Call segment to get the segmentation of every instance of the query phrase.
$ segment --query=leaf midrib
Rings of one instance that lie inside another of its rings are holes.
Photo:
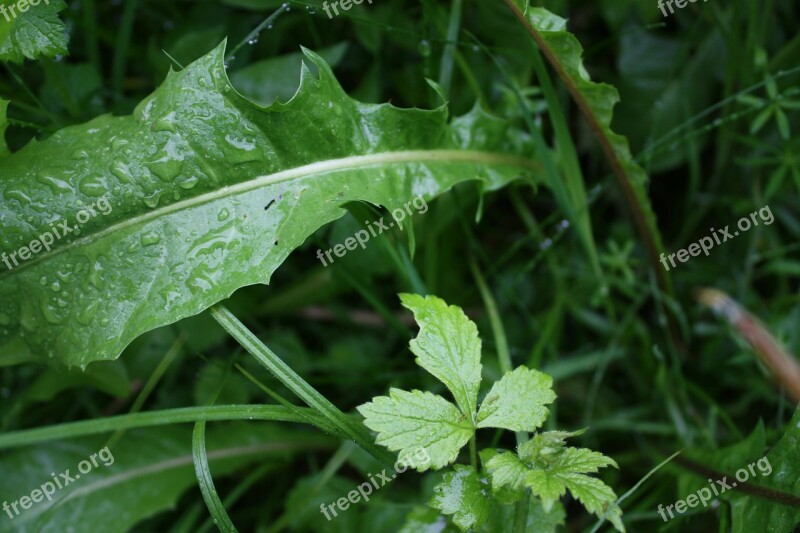
[[[84,244],[89,243],[138,224],[142,224],[172,213],[208,203],[223,198],[250,191],[273,184],[325,173],[365,167],[378,164],[391,164],[426,161],[438,163],[455,162],[472,162],[478,164],[494,164],[511,166],[534,170],[538,168],[534,160],[492,152],[448,149],[449,150],[418,150],[386,152],[321,161],[266,175],[259,176],[247,181],[228,186],[164,206],[112,225],[98,232],[87,235],[38,255],[11,270],[0,273],[0,280],[25,270],[40,262]]]
[[[54,501],[52,505],[39,506],[40,511],[26,515],[23,523],[27,522],[50,510],[53,510],[69,501],[84,495],[88,494],[141,477],[156,473],[179,468],[193,463],[193,458],[191,453],[155,463],[149,464],[128,470],[94,482],[70,492],[61,499]],[[269,443],[255,445],[232,447],[208,452],[207,456],[209,460],[214,460],[260,454],[287,449],[293,449],[297,447],[297,443]],[[325,446],[321,443],[310,443],[304,445],[309,448]]]

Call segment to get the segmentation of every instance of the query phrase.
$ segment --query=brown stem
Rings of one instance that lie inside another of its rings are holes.
[[[659,257],[661,252],[647,222],[647,218],[639,203],[629,177],[611,143],[605,134],[602,126],[578,88],[561,63],[541,35],[525,16],[513,0],[504,0],[506,4],[526,29],[558,75],[562,80],[571,96],[578,106],[598,140],[606,158],[609,162],[631,212],[636,226],[645,246],[650,264],[655,273],[658,286],[662,293],[673,296],[672,287],[669,277],[659,264]],[[682,352],[682,343],[680,339],[679,328],[672,313],[668,313],[669,328],[675,347]]]
[[[800,508],[800,497],[793,494],[788,493],[746,482],[737,481],[735,487],[731,486],[730,490],[737,491],[785,505],[793,507]],[[695,473],[703,477],[712,479],[712,481],[721,480],[734,477],[712,469],[685,457],[678,456],[673,460],[686,469]]]
[[[752,348],[770,370],[774,381],[785,390],[789,397],[796,403],[800,402],[800,364],[795,357],[787,353],[770,332],[752,315],[724,292],[713,289],[699,289],[696,296],[699,301],[727,319],[739,334]]]

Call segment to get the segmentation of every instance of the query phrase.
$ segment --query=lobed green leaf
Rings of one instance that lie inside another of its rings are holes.
[[[542,425],[550,411],[544,405],[554,402],[556,396],[552,389],[552,378],[544,373],[521,366],[512,371],[505,374],[499,381],[495,382],[482,403],[478,415],[478,428],[492,427],[518,431],[533,432]]]
[[[223,64],[224,44],[179,72],[171,72],[161,87],[139,104],[131,116],[101,116],[87,123],[63,129],[43,142],[34,142],[2,160],[0,183],[3,196],[0,279],[0,361],[6,364],[35,359],[75,366],[115,358],[132,339],[149,330],[198,313],[244,286],[268,282],[278,266],[318,228],[346,214],[341,205],[358,200],[400,210],[418,195],[430,200],[463,180],[477,179],[484,190],[496,189],[538,166],[521,155],[532,153],[526,136],[478,108],[448,123],[446,107],[424,110],[360,103],[347,96],[322,58],[305,49],[304,54],[320,73],[316,77],[304,64],[299,89],[289,102],[260,107],[238,94],[229,83]],[[73,229],[51,246],[15,266],[10,257],[61,223]],[[79,225],[75,222],[80,213],[93,208],[97,214]],[[110,207],[101,213],[97,204],[105,199]]]
[[[477,396],[481,381],[481,343],[476,325],[466,316],[461,308],[453,305],[449,306],[440,298],[433,296],[424,297],[411,294],[400,294],[402,304],[413,312],[420,329],[418,336],[410,342],[411,351],[417,356],[416,362],[446,385],[453,395],[462,413],[472,421],[477,410]]]
[[[18,1],[9,6],[3,3],[4,13],[0,13],[0,61],[21,63],[26,59],[37,59],[43,57],[51,57],[67,54],[67,43],[68,39],[65,25],[57,14],[67,7],[64,0],[39,0],[36,6],[26,2],[27,7],[26,11],[20,11]]]
[[[400,451],[399,460],[421,472],[430,468],[439,469],[455,461],[460,450],[475,432],[470,421],[465,418],[454,405],[440,396],[417,390],[410,392],[392,388],[389,396],[378,396],[371,401],[356,408],[365,418],[365,425],[378,433],[376,442],[387,447],[393,451]],[[421,448],[425,450],[426,454],[418,454]]]

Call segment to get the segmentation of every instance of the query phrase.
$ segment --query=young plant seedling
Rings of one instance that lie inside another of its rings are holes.
[[[481,343],[476,326],[458,306],[449,306],[438,297],[400,294],[402,304],[413,312],[420,329],[418,336],[409,343],[417,363],[443,383],[452,394],[455,404],[438,395],[418,390],[406,391],[392,387],[388,396],[379,396],[358,407],[367,427],[378,433],[376,442],[399,454],[399,461],[422,472],[429,469],[439,470],[455,462],[463,446],[470,441],[471,465],[454,465],[434,491],[430,505],[451,519],[462,530],[487,531],[495,516],[508,516],[509,506],[525,497],[533,498],[527,525],[535,530],[551,527],[562,513],[559,500],[567,490],[590,512],[607,518],[620,531],[624,531],[620,509],[614,505],[617,496],[608,485],[590,475],[609,465],[618,467],[614,460],[594,451],[566,446],[565,440],[582,432],[538,432],[518,446],[516,453],[488,448],[480,452],[482,467],[478,468],[474,437],[478,428],[497,428],[526,434],[541,428],[549,413],[547,406],[556,399],[550,375],[521,366],[509,372],[493,384],[479,406],[478,398],[481,381]],[[420,461],[414,456],[421,446],[428,451],[429,461]]]

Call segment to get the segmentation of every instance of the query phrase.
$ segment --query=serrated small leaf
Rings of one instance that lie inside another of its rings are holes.
[[[588,511],[598,516],[602,516],[616,500],[616,495],[612,489],[599,479],[575,471],[563,466],[545,470],[538,469],[529,471],[525,477],[525,484],[533,493],[542,499],[545,510],[549,510],[552,506],[568,489],[573,496],[579,500]],[[605,517],[621,531],[625,531],[620,518],[621,511],[617,506]],[[575,469],[582,469],[583,465],[576,465]]]
[[[477,395],[481,380],[481,343],[476,325],[464,313],[462,309],[456,306],[449,306],[440,298],[433,296],[424,297],[411,294],[400,294],[402,305],[414,313],[415,320],[420,325],[420,332],[410,343],[411,351],[417,356],[416,362],[445,384],[453,395],[462,413],[471,419],[477,411]]]
[[[59,54],[67,54],[67,40],[66,27],[57,14],[67,6],[63,0],[50,0],[35,6],[29,5],[25,12],[15,11],[16,16],[10,16],[9,7],[4,5],[7,17],[0,17],[0,61],[22,63],[25,58],[36,59],[42,57],[53,57]]]
[[[552,389],[552,378],[544,373],[521,366],[511,372],[506,373],[501,379],[493,384],[492,388],[485,398],[478,413],[478,428],[492,427],[507,429],[513,431],[534,431],[542,425],[550,412],[544,405],[554,402],[556,396]]]
[[[463,531],[470,529],[478,530],[489,519],[492,503],[492,499],[487,497],[485,480],[483,480],[473,468],[463,465],[454,465],[454,471],[445,474],[444,481],[434,488],[434,496],[430,503],[434,508],[439,509],[444,515],[452,515],[453,522]]]
[[[548,473],[542,470],[529,470],[525,476],[525,486],[531,489],[532,493],[542,499],[544,510],[549,511],[555,502],[561,498],[565,493],[566,489],[566,484],[564,480],[557,476],[553,475],[548,475]]]
[[[571,494],[590,512],[598,516],[602,516],[616,500],[616,495],[612,489],[601,480],[586,475],[574,473],[558,474],[558,477],[564,481]],[[621,514],[621,510],[616,506],[606,517],[619,531],[625,531],[620,518]]]
[[[448,523],[443,515],[437,510],[425,505],[420,505],[414,507],[408,515],[402,529],[397,533],[441,533],[458,530]]]
[[[389,396],[377,396],[370,402],[356,408],[365,417],[364,424],[378,433],[377,443],[400,453],[400,461],[421,472],[430,468],[439,469],[455,461],[459,451],[475,432],[472,426],[454,405],[440,396],[417,390],[411,392],[392,388]],[[426,454],[419,453],[420,449],[424,449]]]
[[[598,469],[610,466],[618,467],[617,463],[612,459],[603,455],[602,453],[583,448],[567,447],[559,456],[559,464],[557,468],[561,471],[576,473],[597,473]]]
[[[496,493],[504,488],[520,491],[524,489],[526,476],[529,470],[527,466],[514,454],[509,452],[500,452],[484,463],[488,472],[490,473],[493,489]]]
[[[520,446],[518,451],[520,459],[527,464],[531,465],[535,464],[544,457],[559,453],[565,445],[565,440],[570,437],[577,436],[585,432],[585,430],[579,430],[574,432],[557,431],[541,432],[534,435],[531,439]]]
[[[565,447],[565,439],[584,432],[582,430],[575,432],[554,431],[537,434],[530,440],[519,446],[518,457],[510,453],[499,453],[490,457],[484,462],[491,477],[493,489],[495,493],[503,489],[520,490],[526,487],[531,489],[532,494],[540,498],[545,512],[549,512],[557,501],[569,490],[584,506],[590,512],[602,517],[616,500],[615,492],[599,479],[585,475],[607,466],[618,467],[614,460],[598,452],[583,448]],[[619,507],[614,507],[606,517],[619,531],[624,531]]]

